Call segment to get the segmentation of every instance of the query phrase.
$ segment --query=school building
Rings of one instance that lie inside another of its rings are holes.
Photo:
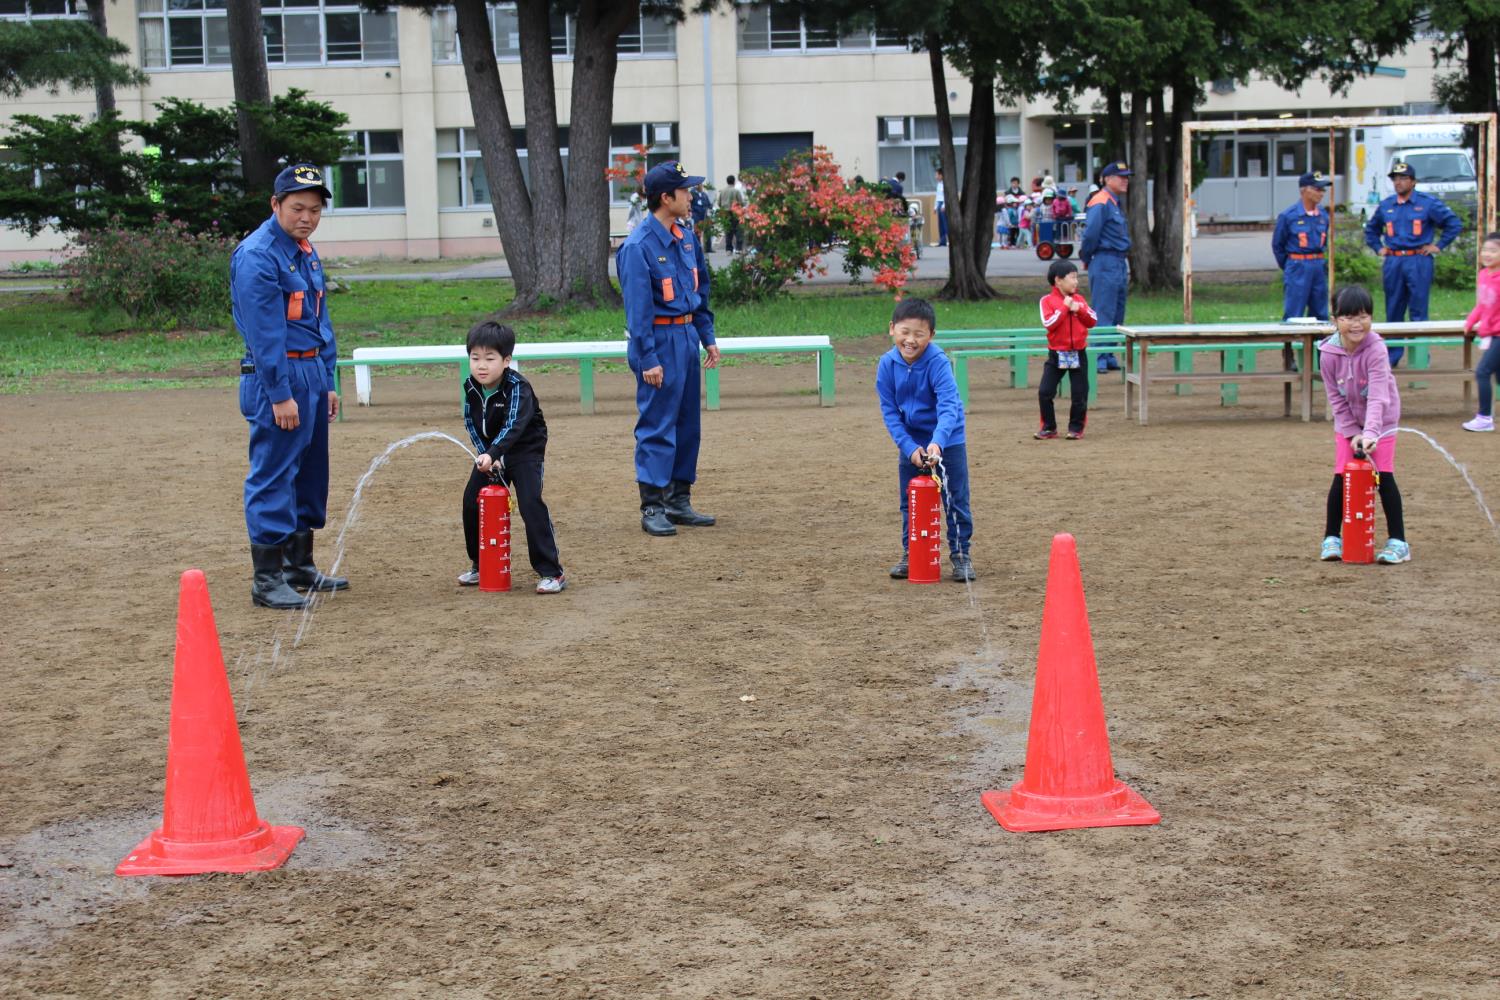
[[[678,159],[713,182],[815,143],[829,147],[846,172],[872,179],[906,172],[908,196],[933,194],[938,137],[927,55],[908,51],[904,37],[882,29],[838,32],[809,28],[793,11],[743,6],[711,15],[691,15],[681,24],[646,16],[620,39],[612,144],[623,154],[642,141],[651,145],[650,162]],[[375,14],[336,0],[262,0],[272,93],[299,87],[348,115],[359,151],[329,168],[335,199],[318,233],[323,253],[423,258],[500,253],[450,8],[430,15],[402,8]],[[116,0],[107,4],[108,33],[130,44],[133,61],[151,77],[146,86],[118,91],[119,112],[127,118],[151,118],[154,103],[175,96],[223,106],[233,100],[224,0]],[[1330,114],[1394,114],[1435,112],[1430,42],[1418,41],[1401,56],[1375,68],[1341,96],[1314,80],[1292,93],[1264,81],[1216,83],[1202,113],[1209,118],[1311,117]],[[1296,176],[1308,169],[1328,170],[1326,135],[1281,133],[1217,135],[1202,148],[1209,170],[1198,193],[1201,211],[1220,219],[1267,220],[1296,197]],[[998,108],[997,180],[1050,173],[1084,193],[1102,151],[1102,115],[1063,113],[1046,101]],[[522,125],[523,110],[515,4],[491,4],[493,36],[512,119]],[[93,92],[34,92],[0,110],[0,126],[16,113],[93,115]],[[552,27],[559,114],[568,114],[574,37],[572,19],[558,17]],[[85,0],[0,0],[0,19],[82,17]],[[46,256],[65,244],[57,233],[33,239],[11,229],[0,234],[0,262]],[[946,89],[960,133],[970,96],[966,79],[950,68]],[[611,196],[612,230],[624,229],[627,189],[616,183]],[[1082,96],[1078,109],[1099,109],[1095,95]]]

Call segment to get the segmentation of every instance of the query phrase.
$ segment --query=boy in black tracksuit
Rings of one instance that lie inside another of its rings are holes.
[[[559,557],[550,515],[542,497],[543,475],[547,430],[542,411],[528,381],[510,367],[516,335],[509,327],[487,320],[474,326],[467,338],[471,375],[464,383],[464,420],[478,456],[464,493],[462,511],[466,545],[472,568],[457,579],[462,586],[478,584],[478,493],[485,486],[497,480],[510,487],[525,527],[530,565],[540,577],[536,592],[550,595],[566,588],[567,582]]]

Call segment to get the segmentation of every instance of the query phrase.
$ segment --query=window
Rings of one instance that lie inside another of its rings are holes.
[[[742,6],[738,15],[738,48],[741,53],[795,52],[869,52],[875,50],[907,51],[909,47],[905,35],[877,26],[873,32],[869,28],[843,29],[835,25],[807,24],[796,10],[773,4]]]
[[[941,168],[941,155],[936,116],[877,118],[878,161],[879,177],[892,178],[898,171],[906,174],[905,194],[934,193],[936,188],[936,171]],[[996,115],[996,178],[998,186],[1007,186],[1009,176],[1020,175],[1019,115]],[[961,177],[966,159],[968,122],[967,116],[953,116],[956,169]],[[956,181],[948,179],[948,192],[956,191]]]
[[[647,145],[646,164],[647,171],[661,163],[679,159],[678,131],[676,123],[658,123],[653,124],[619,124],[612,126],[610,134],[610,164],[616,163],[615,156],[634,156],[637,152],[636,145]],[[634,179],[610,181],[610,199],[612,204],[623,205],[627,203],[630,195],[640,187]]]
[[[643,14],[623,32],[617,44],[619,55],[655,55],[675,53],[676,26],[670,18]],[[501,60],[518,60],[520,56],[519,22],[515,3],[490,3],[487,8],[496,57]],[[432,17],[433,59],[434,63],[454,63],[460,59],[455,9],[450,6],[433,9]],[[573,16],[554,12],[551,16],[551,49],[554,57],[571,58],[575,50],[576,28]]]
[[[331,206],[334,211],[404,209],[404,166],[402,154],[402,134],[398,131],[360,131],[352,133],[356,149],[337,164],[325,171],[333,197]]]
[[[0,20],[13,20],[28,21],[48,19],[70,19],[87,17],[87,0],[0,0]]]
[[[379,13],[363,11],[358,4],[326,0],[262,0],[265,43],[269,65],[319,65],[335,63],[394,63],[398,61],[396,13],[392,10]],[[139,0],[142,62],[148,68],[167,68],[229,65],[226,0]]]

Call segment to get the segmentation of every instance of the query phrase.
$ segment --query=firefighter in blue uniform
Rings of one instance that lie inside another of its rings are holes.
[[[1330,221],[1329,211],[1320,205],[1332,181],[1317,171],[1302,174],[1299,179],[1300,200],[1278,215],[1272,239],[1272,250],[1278,266],[1283,272],[1284,292],[1283,321],[1308,315],[1324,321],[1329,319],[1326,252]]]
[[[325,280],[316,251],[308,241],[331,194],[318,167],[300,163],[279,172],[271,200],[272,216],[239,244],[231,257],[230,278],[234,322],[246,345],[239,390],[240,409],[249,425],[249,469],[244,488],[244,506],[254,568],[252,599],[257,606],[299,609],[315,592],[347,589],[347,579],[322,575],[313,563],[313,531],[324,527],[327,501],[329,420],[337,415],[338,397],[331,387],[336,357],[335,339],[325,300]]]
[[[709,300],[709,272],[701,245],[689,227],[679,224],[691,214],[691,190],[705,179],[689,175],[678,162],[666,162],[648,170],[643,181],[648,213],[617,250],[616,271],[622,287],[628,336],[628,363],[638,382],[635,463],[643,530],[653,536],[674,535],[677,525],[711,526],[716,518],[693,510],[689,491],[695,481],[700,440],[700,347],[707,352],[701,367],[714,368],[720,361]]]
[[[1126,194],[1132,172],[1125,162],[1111,162],[1101,170],[1102,188],[1089,199],[1086,209],[1086,219],[1080,249],[1080,258],[1089,272],[1092,304],[1100,326],[1118,326],[1124,322],[1129,279],[1127,255],[1131,241],[1121,200]],[[1120,366],[1113,352],[1097,355],[1097,371],[1118,370]]]
[[[1381,201],[1366,223],[1365,238],[1367,245],[1384,259],[1382,270],[1385,301],[1386,322],[1423,321],[1428,319],[1429,294],[1434,272],[1434,257],[1453,242],[1463,230],[1460,218],[1438,198],[1415,189],[1417,178],[1412,166],[1402,161],[1393,165],[1389,174],[1395,193]],[[1396,366],[1404,353],[1404,347],[1389,347],[1390,365]]]

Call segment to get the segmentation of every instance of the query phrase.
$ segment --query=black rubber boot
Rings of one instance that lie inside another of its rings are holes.
[[[691,506],[690,499],[691,484],[684,481],[674,481],[666,488],[665,505],[667,519],[674,524],[698,527],[713,526],[716,522],[716,517],[695,511]]]
[[[251,595],[253,603],[257,606],[286,610],[303,608],[307,599],[289,586],[286,581],[283,569],[283,545],[261,545],[251,544],[251,550],[254,573]]]
[[[641,501],[642,527],[645,532],[654,536],[671,536],[677,533],[676,529],[668,519],[665,506],[665,489],[646,483],[638,483]]]
[[[313,529],[302,529],[292,534],[284,544],[284,576],[288,585],[299,591],[329,592],[347,590],[349,586],[347,578],[326,576],[317,570],[313,560]]]

